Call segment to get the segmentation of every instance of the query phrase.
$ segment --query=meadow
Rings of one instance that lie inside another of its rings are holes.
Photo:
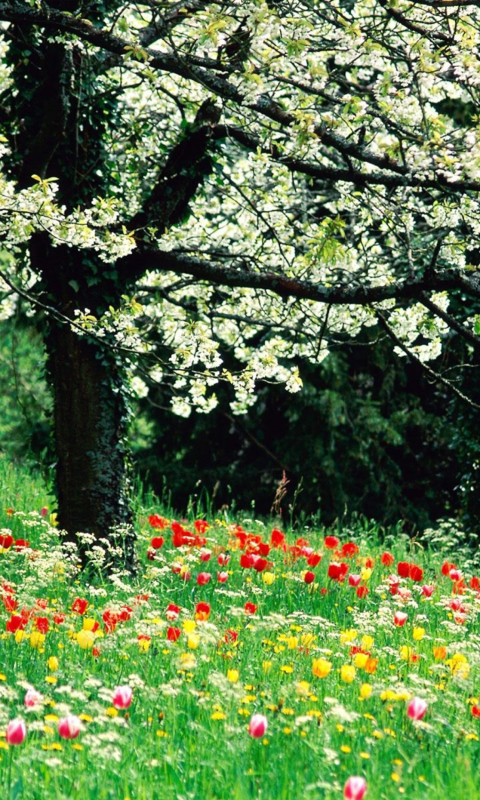
[[[91,551],[96,568],[80,571],[75,549],[64,542],[42,486],[1,463],[0,480],[3,502],[0,508],[0,794],[2,799],[49,800],[145,800],[173,798],[180,800],[314,799],[480,798],[478,779],[480,728],[480,570],[471,551],[457,544],[462,535],[449,523],[419,540],[360,520],[350,526],[326,531],[318,527],[295,529],[234,515],[180,519],[149,501],[137,511],[139,573],[134,579],[118,569],[108,573],[104,564],[113,556],[107,544]]]

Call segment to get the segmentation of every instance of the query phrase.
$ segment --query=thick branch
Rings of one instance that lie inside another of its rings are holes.
[[[328,286],[286,276],[279,273],[250,271],[245,261],[237,268],[170,251],[150,250],[143,248],[118,261],[119,268],[127,273],[151,270],[170,271],[180,274],[187,274],[199,279],[226,286],[267,290],[283,297],[295,297],[335,305],[365,305],[391,299],[420,299],[422,292],[461,289],[473,297],[480,298],[480,282],[466,276],[461,270],[455,269],[439,271],[430,271],[428,275],[410,277],[404,280],[378,286],[355,286],[351,284]]]

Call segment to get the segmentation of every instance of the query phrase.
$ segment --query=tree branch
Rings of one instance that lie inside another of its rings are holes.
[[[471,407],[480,410],[480,405],[476,403],[454,386],[451,382],[447,380],[422,361],[412,352],[408,348],[396,335],[381,312],[374,309],[375,314],[380,324],[397,347],[401,349],[409,359],[419,366],[435,383],[440,383]]]
[[[155,250],[141,247],[135,252],[119,260],[118,265],[123,271],[136,273],[140,269],[144,272],[148,270],[171,271],[180,274],[185,274],[220,285],[235,287],[243,287],[270,291],[282,297],[295,297],[335,305],[365,305],[391,299],[420,299],[421,292],[461,289],[472,297],[480,298],[480,282],[468,277],[458,269],[454,269],[431,272],[424,276],[413,276],[403,280],[378,286],[355,286],[351,283],[334,286],[328,286],[303,280],[272,272],[256,272],[249,270],[247,262],[240,262],[238,268],[170,251]]]

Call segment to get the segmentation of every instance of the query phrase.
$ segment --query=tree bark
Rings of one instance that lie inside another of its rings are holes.
[[[77,544],[83,564],[89,561],[88,551],[95,544],[105,549],[107,561],[104,565],[122,564],[134,571],[134,536],[128,492],[127,445],[128,400],[124,372],[117,353],[109,344],[75,330],[65,321],[50,317],[42,322],[46,327],[43,331],[47,352],[47,367],[54,400],[54,429],[56,457],[56,491],[58,503],[58,523],[66,533],[66,539]],[[71,280],[74,274],[77,279],[82,275],[80,264],[83,254],[71,248],[53,246],[43,237],[33,237],[31,251],[32,265],[39,264],[49,302],[60,314],[74,320],[74,310],[88,308],[97,316],[104,310],[105,296],[101,297],[104,284],[97,290],[88,289],[88,298],[84,296],[82,286]],[[90,533],[94,541],[83,542],[78,533]],[[109,552],[112,548],[118,549],[116,554]],[[82,274],[90,270],[88,264]]]

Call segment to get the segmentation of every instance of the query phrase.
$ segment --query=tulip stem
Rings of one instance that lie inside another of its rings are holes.
[[[8,771],[7,782],[7,787],[8,795],[10,798],[11,784],[12,763],[13,761],[13,748],[10,744],[9,749]]]

